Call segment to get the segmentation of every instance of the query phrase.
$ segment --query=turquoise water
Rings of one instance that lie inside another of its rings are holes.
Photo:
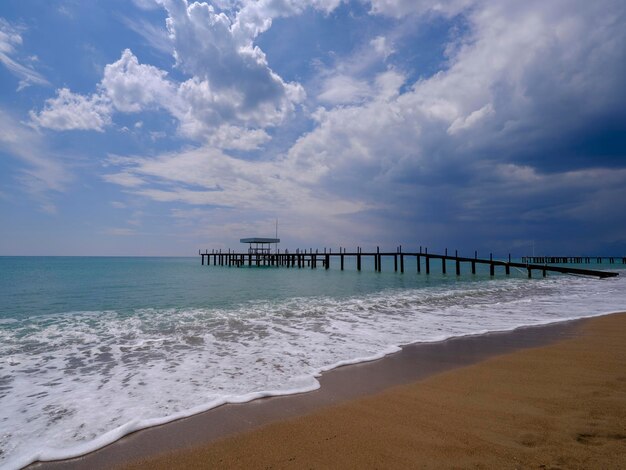
[[[391,288],[423,287],[458,281],[454,275],[441,276],[441,261],[432,261],[431,276],[416,276],[416,259],[406,259],[405,275],[394,272],[393,259],[383,259],[382,273],[374,273],[373,260],[364,258],[361,273],[357,272],[354,260],[346,258],[344,272],[338,270],[338,261],[327,271],[322,268],[247,268],[201,266],[199,257],[187,258],[98,257],[0,257],[0,271],[3,277],[0,287],[0,318],[10,318],[66,312],[94,310],[114,310],[127,313],[140,308],[198,308],[221,307],[261,299],[272,300],[323,295],[338,298],[370,293]],[[478,275],[462,277],[464,283],[488,280],[488,268],[478,265]],[[448,273],[454,273],[454,263],[447,262]],[[524,274],[513,270],[512,275],[518,277]]]
[[[558,275],[528,280],[525,273],[514,269],[508,278],[500,267],[492,279],[484,265],[474,277],[468,265],[462,265],[463,276],[454,276],[454,263],[447,263],[448,275],[441,275],[441,261],[431,262],[431,275],[417,274],[415,258],[405,260],[405,274],[393,272],[393,259],[384,260],[381,274],[373,271],[373,260],[365,259],[362,272],[356,272],[354,260],[346,259],[346,271],[339,271],[337,261],[331,269],[263,268],[201,266],[199,258],[99,258],[61,257],[39,258],[0,257],[0,467],[19,468],[33,461],[75,456],[101,447],[134,430],[170,421],[230,402],[241,402],[263,396],[301,392],[318,388],[318,374],[338,365],[369,360],[397,351],[400,345],[547,323],[623,310],[626,305],[626,276],[606,280]],[[590,264],[582,267],[620,269],[624,266]]]

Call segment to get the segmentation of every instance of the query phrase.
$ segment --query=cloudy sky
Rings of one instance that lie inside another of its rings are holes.
[[[101,255],[193,255],[200,248],[237,247],[240,236],[273,236],[277,219],[284,248],[338,246],[386,247],[427,245],[432,249],[491,250],[499,254],[548,253],[626,253],[626,3],[622,0],[257,0],[214,0],[206,4],[179,0],[2,0],[0,14],[0,254]]]

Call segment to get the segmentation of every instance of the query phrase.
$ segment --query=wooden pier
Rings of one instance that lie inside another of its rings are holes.
[[[361,248],[348,252],[344,247],[335,252],[330,249],[318,250],[309,249],[302,250],[298,249],[293,252],[276,250],[273,254],[268,250],[258,250],[252,249],[245,252],[214,250],[198,251],[203,265],[244,267],[262,266],[296,268],[320,268],[329,269],[333,264],[344,270],[346,257],[355,259],[357,271],[362,271],[363,259],[374,259],[374,271],[382,272],[382,259],[393,258],[394,271],[404,273],[407,259],[415,259],[415,271],[420,274],[423,268],[426,274],[430,274],[432,261],[441,261],[441,273],[447,274],[448,263],[453,263],[456,276],[460,276],[462,265],[469,266],[471,274],[476,275],[476,265],[488,265],[490,275],[495,277],[496,267],[504,268],[504,273],[510,276],[512,267],[526,272],[529,279],[534,271],[540,273],[544,278],[549,272],[605,278],[619,276],[617,272],[552,265],[552,260],[566,258],[544,257],[524,257],[521,262],[512,261],[509,253],[507,260],[494,259],[491,253],[488,258],[479,258],[476,251],[473,257],[459,256],[457,251],[449,255],[447,248],[443,254],[429,253],[427,248],[418,252],[403,252],[401,246],[394,252],[381,252],[379,247],[373,252],[363,252]],[[622,264],[626,264],[626,257],[618,258],[606,258],[593,257],[597,260],[608,259],[610,264],[615,264],[615,259],[620,260]],[[567,257],[568,260],[593,259],[588,257]],[[567,264],[559,261],[553,264]],[[576,261],[567,261],[571,264]]]

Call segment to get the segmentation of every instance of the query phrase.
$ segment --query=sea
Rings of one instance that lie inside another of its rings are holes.
[[[99,448],[133,431],[188,416],[228,403],[241,403],[261,397],[316,390],[321,372],[343,365],[373,360],[398,351],[402,345],[519,328],[605,314],[626,309],[626,265],[591,264],[581,266],[621,272],[617,278],[603,279],[555,274],[528,280],[526,272],[514,268],[508,277],[499,266],[492,279],[485,265],[473,276],[466,265],[458,278],[451,262],[444,276],[439,261],[431,263],[431,275],[417,273],[415,258],[405,259],[405,273],[394,272],[393,259],[383,259],[382,272],[375,272],[372,260],[364,259],[363,270],[358,273],[353,259],[346,258],[346,270],[298,268],[201,266],[200,258],[69,257],[0,257],[0,469],[18,469],[35,461],[75,457]]]

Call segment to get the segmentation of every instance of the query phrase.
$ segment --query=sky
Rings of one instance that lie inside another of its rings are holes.
[[[626,254],[626,3],[622,0],[299,0],[215,0],[204,4],[182,0],[2,0],[0,10],[0,255],[194,255],[198,249],[239,248],[239,237],[274,236],[277,219],[281,248],[355,247],[411,250],[426,245],[431,252],[457,249],[464,253],[572,255]]]

